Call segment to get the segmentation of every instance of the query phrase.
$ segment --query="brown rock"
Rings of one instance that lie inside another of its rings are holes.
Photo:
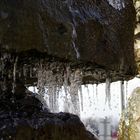
[[[70,1],[52,0],[24,0],[20,1],[14,0],[0,0],[0,37],[1,47],[7,51],[19,53],[20,52],[32,50],[37,50],[38,54],[40,52],[45,53],[46,58],[49,55],[71,61],[75,64],[81,63],[85,63],[90,62],[91,66],[103,68],[104,70],[108,70],[119,71],[119,75],[129,75],[128,77],[134,76],[135,74],[134,52],[133,47],[134,44],[133,39],[134,34],[135,12],[132,1],[130,0],[124,0],[124,4],[125,6],[121,9],[117,9],[110,5],[108,1],[102,1],[98,2],[94,0],[75,1],[71,0]],[[33,56],[30,52],[28,56]]]

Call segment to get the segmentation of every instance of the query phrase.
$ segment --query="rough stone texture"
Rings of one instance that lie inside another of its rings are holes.
[[[97,138],[85,129],[84,125],[83,125],[78,117],[74,115],[65,113],[54,114],[50,113],[40,113],[33,116],[29,118],[23,117],[19,117],[16,115],[22,115],[17,113],[15,114],[12,112],[11,111],[12,115],[6,112],[0,114],[1,121],[0,122],[1,126],[0,127],[0,138],[6,140],[53,140],[97,140]]]
[[[130,77],[135,75],[135,69],[133,49],[133,37],[135,17],[135,11],[133,5],[132,0],[123,0],[124,5],[122,9],[117,9],[112,6],[107,0],[95,1],[97,0],[81,0],[83,1],[75,0],[13,0],[0,0],[0,38],[1,48],[7,51],[19,53],[25,51],[34,50],[45,53],[45,56],[52,56],[74,62],[75,63],[85,63],[90,62],[90,66],[99,67],[107,71],[112,70],[118,72],[117,75],[127,75],[123,77]],[[33,56],[30,52],[28,56]]]
[[[20,90],[16,90],[14,94],[7,90],[7,94],[4,94],[0,96],[0,139],[7,140],[97,140],[97,139],[94,135],[87,131],[86,130],[83,124],[77,116],[67,113],[59,113],[57,114],[49,113],[48,110],[42,110],[42,105],[39,100],[35,98],[34,94],[28,91],[22,84],[22,83],[18,82],[17,86]]]

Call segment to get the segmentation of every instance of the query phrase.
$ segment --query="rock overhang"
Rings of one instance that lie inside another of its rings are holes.
[[[103,0],[99,2],[93,0],[87,1],[88,0],[80,1],[76,0],[76,1],[45,0],[37,1],[30,0],[26,1],[15,1],[17,0],[10,1],[2,0],[0,3],[0,31],[1,29],[0,36],[1,48],[1,53],[6,52],[11,52],[18,56],[21,63],[20,65],[27,64],[25,65],[30,65],[35,61],[28,61],[33,59],[40,60],[40,57],[44,59],[49,59],[50,61],[54,61],[67,62],[71,64],[71,67],[83,69],[88,73],[84,78],[85,83],[91,83],[97,81],[105,81],[106,77],[111,77],[112,81],[119,80],[128,79],[132,77],[136,74],[136,69],[134,59],[134,39],[135,11],[133,4],[131,0],[127,0],[119,1],[115,4],[110,1]],[[93,74],[96,70],[96,76]],[[30,50],[35,50],[35,53],[32,53],[33,51]]]

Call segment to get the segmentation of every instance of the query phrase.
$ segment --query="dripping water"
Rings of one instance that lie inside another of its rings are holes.
[[[98,103],[98,96],[96,95],[97,89],[97,85],[95,84],[92,85],[93,93],[92,91],[93,97],[92,101],[93,100],[92,104],[93,102],[93,108],[96,104],[97,101]]]
[[[93,105],[92,104],[92,101],[91,100],[89,88],[90,88],[89,85],[85,85],[85,86],[87,90],[88,98],[89,102],[89,106]]]
[[[98,101],[98,84],[95,84],[95,87],[96,91],[95,89],[97,101]]]
[[[81,58],[80,57],[80,54],[78,50],[78,49],[75,44],[75,40],[77,37],[77,35],[76,30],[74,24],[71,24],[72,28],[72,47],[74,48],[76,55],[77,59]]]
[[[77,49],[74,41],[72,41],[72,45],[76,53],[76,56],[78,60],[80,58],[80,54],[78,50],[78,47]]]
[[[77,47],[76,48],[75,41],[77,37],[77,34],[75,26],[76,26],[75,15],[74,11],[71,6],[72,5],[72,1],[67,1],[67,3],[69,6],[68,5],[69,10],[72,15],[72,23],[70,23],[71,28],[72,26],[72,31],[71,36],[72,40],[71,44],[72,42],[72,46],[76,54],[77,59],[81,58],[80,57],[80,54]]]

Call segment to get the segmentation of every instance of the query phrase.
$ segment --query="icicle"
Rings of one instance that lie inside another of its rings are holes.
[[[16,81],[16,72],[17,66],[18,56],[17,56],[14,63],[13,74],[13,82],[12,93],[14,94],[15,93]]]
[[[61,100],[63,100],[64,110],[66,112],[70,112],[75,114],[80,115],[80,106],[83,106],[83,103],[82,104],[82,105],[80,105],[78,92],[82,82],[82,73],[80,69],[74,70],[74,72],[73,73],[68,63],[64,65],[60,63],[54,62],[49,63],[49,62],[46,64],[42,64],[42,61],[38,70],[38,80],[37,87],[39,91],[39,93],[42,97],[43,98],[49,102],[47,103],[50,110],[50,111],[55,112],[56,112],[59,110],[58,103],[59,94],[61,97],[62,95],[60,95],[60,90],[61,90],[61,94],[65,94]],[[83,102],[83,98],[81,94],[81,98],[82,102]],[[70,104],[72,104],[72,107],[70,107]]]
[[[59,92],[59,91],[63,84],[63,70],[62,72],[60,71],[59,70],[61,66],[62,65],[56,62],[53,62],[49,63],[49,62],[46,64],[42,64],[42,61],[40,64],[40,68],[38,70],[38,82],[37,86],[39,90],[39,94],[43,97],[49,102],[47,103],[50,110],[50,111],[55,112],[56,112],[58,108],[57,105],[58,107],[57,99],[57,95]]]
[[[64,97],[64,105],[63,103],[64,107],[64,112],[71,112],[70,109],[68,97],[68,93],[69,94],[66,90]]]
[[[83,111],[83,95],[82,90],[82,86],[80,86],[79,89],[80,94],[81,106],[81,111]]]
[[[54,96],[54,112],[59,112],[59,106],[58,102],[60,89],[59,87],[56,87],[56,90]]]
[[[53,107],[54,103],[54,93],[52,88],[54,87],[50,87],[48,88],[49,102],[49,107],[52,112],[54,112],[54,105]]]
[[[121,88],[121,106],[122,112],[125,108],[125,101],[124,88],[124,81],[122,81],[120,82]]]
[[[38,80],[37,87],[40,95],[43,96],[44,96],[45,88],[45,79],[47,78],[44,78],[45,73],[44,72],[43,67],[42,69],[42,65],[41,65],[38,71]],[[25,71],[25,70],[24,69],[24,71]]]
[[[98,102],[98,84],[95,84],[96,92],[95,90],[96,94],[96,98]]]
[[[89,85],[85,85],[85,86],[87,90],[88,100],[90,107],[92,103],[91,100],[89,89]]]
[[[53,87],[49,87],[48,89],[49,97],[49,105],[51,106],[49,106],[52,112],[57,112],[58,109],[57,104],[58,106],[57,101],[57,86],[56,88],[54,84]]]
[[[56,95],[56,87],[52,87],[54,88],[53,95],[53,112],[55,112],[57,110],[56,105],[56,100],[57,102]]]
[[[94,84],[92,84],[92,89],[93,93],[92,91],[93,96],[92,101],[93,105],[95,105],[95,93],[94,89],[95,91]]]
[[[81,72],[78,68],[74,73],[72,73],[70,80],[70,84],[71,82],[70,87],[70,93],[71,99],[73,106],[73,113],[78,115],[79,117],[80,115],[80,109],[79,98],[78,94],[79,86],[81,86],[81,78],[80,74],[81,76]]]
[[[58,96],[56,96],[57,100],[57,105],[56,103],[57,107],[57,112],[60,112],[60,104],[59,103],[60,99],[60,95],[62,88],[60,89],[59,87],[59,92],[58,90],[56,95]]]
[[[69,78],[71,74],[70,68],[71,67],[67,66],[65,71],[64,74],[64,83],[63,84],[66,96],[67,96],[67,94],[69,91],[68,87],[69,85]]]
[[[69,111],[68,102],[69,104],[68,97],[69,92],[70,94],[69,83],[69,79],[71,75],[72,72],[71,71],[69,66],[67,66],[65,71],[64,74],[64,81],[63,85],[65,93],[64,104],[64,110],[65,112],[69,112]]]
[[[85,85],[85,88],[87,89],[87,93],[89,97],[89,89],[88,85]]]
[[[106,92],[105,90],[106,96],[106,104],[108,102],[109,107],[111,107],[110,103],[111,99],[110,86],[110,78],[106,78],[106,90],[105,88]]]

